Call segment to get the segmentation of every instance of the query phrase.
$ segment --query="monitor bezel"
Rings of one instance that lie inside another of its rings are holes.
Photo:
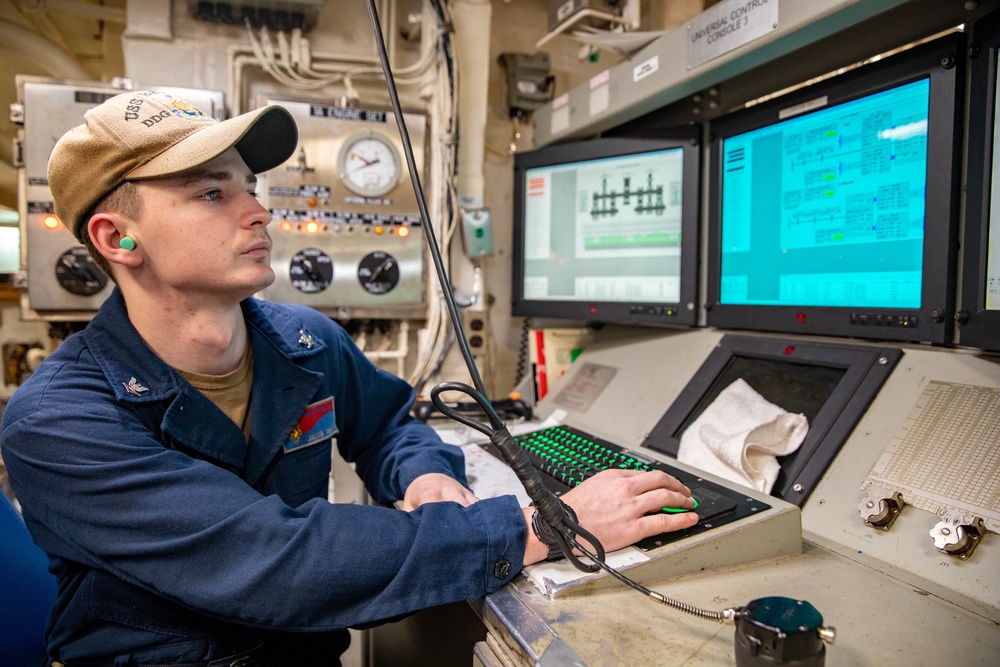
[[[840,369],[845,372],[822,407],[811,422],[803,442],[795,452],[780,459],[781,469],[770,495],[802,506],[902,356],[902,351],[897,348],[868,346],[850,343],[816,342],[808,340],[727,334],[719,342],[645,439],[641,446],[676,458],[680,447],[680,436],[677,432],[724,372],[732,359],[737,357]]]
[[[1000,351],[1000,310],[987,310],[985,306],[992,178],[993,174],[993,150],[996,116],[996,95],[998,90],[997,59],[1000,55],[1000,11],[991,14],[973,25],[970,49],[970,91],[967,128],[968,132],[966,202],[961,285],[960,291],[961,301],[958,322],[958,341],[959,345]],[[1000,235],[1000,220],[996,220],[996,233]]]
[[[707,235],[706,324],[716,328],[767,331],[791,334],[827,335],[875,340],[926,342],[940,344],[952,343],[956,282],[962,116],[958,93],[961,81],[960,35],[953,34],[787,94],[776,99],[710,121],[710,169]],[[924,272],[921,290],[921,306],[915,309],[855,308],[828,306],[787,306],[721,304],[721,268],[722,149],[723,139],[781,122],[780,112],[826,98],[827,103],[806,113],[817,111],[927,77],[930,81],[928,124],[936,129],[928,134],[928,168],[923,257]],[[900,318],[906,318],[907,326],[902,326]]]
[[[548,146],[515,155],[513,198],[513,256],[511,313],[515,316],[578,321],[582,322],[661,326],[693,326],[697,324],[698,256],[699,247],[700,147],[697,138],[687,135],[682,137],[645,139],[629,138],[600,138]],[[525,172],[530,169],[634,155],[674,149],[682,149],[682,183],[680,297],[677,302],[623,302],[562,299],[529,299],[524,296],[524,239],[526,224],[523,205],[525,198]]]

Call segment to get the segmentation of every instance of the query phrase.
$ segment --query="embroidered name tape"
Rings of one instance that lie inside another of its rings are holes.
[[[328,397],[306,407],[297,424],[293,429],[284,443],[284,452],[289,453],[328,440],[337,434],[333,397]]]

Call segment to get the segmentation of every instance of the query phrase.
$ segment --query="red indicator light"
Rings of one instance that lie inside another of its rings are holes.
[[[800,312],[796,315],[796,322],[799,324],[804,324],[806,321],[806,317],[804,313]]]
[[[785,355],[789,355],[793,353],[795,349],[795,347],[790,345],[785,347],[783,352]]]
[[[406,237],[409,235],[410,231],[408,227],[399,227],[397,231],[398,236],[401,237]]]
[[[597,306],[595,305],[590,305],[588,311],[589,309],[589,314],[594,315],[598,314],[597,313]]]

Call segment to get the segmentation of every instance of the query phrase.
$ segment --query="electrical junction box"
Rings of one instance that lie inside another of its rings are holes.
[[[494,251],[493,244],[490,211],[486,209],[461,210],[462,227],[466,256],[473,258],[492,255]]]
[[[506,52],[498,56],[498,62],[505,68],[507,88],[507,102],[511,117],[527,115],[552,100],[554,91],[554,77],[550,72],[550,59],[546,52],[538,52],[533,54]]]
[[[86,111],[110,98],[128,91],[109,83],[95,82],[76,82],[17,74],[15,81],[18,102],[12,107],[12,121],[17,123],[18,209],[20,221],[21,261],[24,284],[21,299],[21,315],[24,320],[81,321],[90,319],[113,289],[113,284],[97,266],[84,247],[55,215],[52,195],[47,180],[48,159],[58,139],[68,130],[83,123]],[[168,93],[193,104],[207,114],[219,119],[224,118],[224,95],[217,91],[132,84],[134,89],[155,90]]]
[[[235,0],[229,1],[187,0],[189,11],[195,20],[222,25],[231,25],[242,29],[247,21],[255,28],[263,26],[271,30],[286,31],[297,28],[307,33],[316,25],[319,13],[326,0]]]
[[[571,18],[585,11],[589,17],[579,17],[583,24],[590,25],[590,21],[585,21],[586,18],[597,19],[595,25],[606,25],[609,16],[619,16],[625,0],[548,0],[548,30],[552,31]]]

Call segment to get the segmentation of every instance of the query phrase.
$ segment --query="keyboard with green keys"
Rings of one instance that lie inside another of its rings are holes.
[[[604,470],[614,468],[632,470],[661,470],[675,477],[691,490],[700,522],[691,528],[646,539],[635,545],[647,551],[690,535],[701,533],[752,514],[767,510],[770,506],[735,489],[720,485],[685,471],[648,458],[572,427],[561,426],[548,428],[518,436],[513,439],[525,452],[547,487],[559,495]],[[486,448],[499,458],[499,452],[490,445]],[[674,508],[663,508],[667,512],[687,511]]]

